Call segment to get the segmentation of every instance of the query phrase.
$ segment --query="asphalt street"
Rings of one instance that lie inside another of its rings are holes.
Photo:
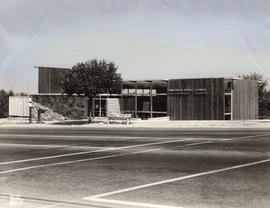
[[[270,207],[270,130],[231,130],[191,131],[164,129],[146,129],[138,128],[110,129],[95,128],[89,129],[69,126],[56,128],[10,128],[0,127],[0,207],[39,208],[102,207],[121,207],[196,208],[235,207],[266,208]]]

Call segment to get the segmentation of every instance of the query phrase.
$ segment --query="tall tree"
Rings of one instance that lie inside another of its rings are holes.
[[[99,60],[95,59],[84,62],[78,63],[63,77],[62,81],[62,85],[63,93],[70,95],[76,94],[81,96],[82,94],[86,96],[90,99],[90,104],[92,99],[92,98],[101,93],[107,93],[109,94],[120,93],[121,85],[121,80],[122,82],[121,75],[117,72],[118,66],[117,68],[113,62],[107,62],[104,60]]]

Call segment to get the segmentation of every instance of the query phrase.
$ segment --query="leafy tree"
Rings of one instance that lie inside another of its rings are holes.
[[[21,93],[15,93],[15,96],[28,96],[28,94],[23,92],[19,92]]]
[[[92,98],[101,93],[107,93],[109,94],[120,93],[121,85],[121,75],[117,72],[117,68],[113,62],[108,63],[104,60],[98,60],[94,59],[84,62],[78,63],[63,77],[61,86],[62,86],[63,93],[70,95],[76,94],[79,95],[84,95],[89,98],[91,103]]]
[[[11,91],[7,92],[3,89],[1,90],[0,91],[0,118],[4,118],[8,117],[9,99],[9,96],[13,96],[15,94]]]
[[[259,115],[260,117],[264,117],[268,115],[270,111],[270,91],[268,90],[267,89],[268,84],[268,80],[264,78],[265,77],[261,74],[254,72],[255,73],[245,74],[247,75],[242,75],[242,78],[252,80],[256,80],[258,81],[258,85],[259,103]]]

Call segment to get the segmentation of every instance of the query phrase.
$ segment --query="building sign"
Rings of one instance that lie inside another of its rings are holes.
[[[181,89],[168,89],[168,94],[173,95],[206,95],[207,93],[207,89],[205,88],[194,88],[196,89],[190,88],[183,88]]]

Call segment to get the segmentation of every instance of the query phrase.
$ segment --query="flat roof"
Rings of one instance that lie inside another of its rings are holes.
[[[56,67],[42,66],[34,66],[34,68],[43,69],[62,69],[71,70],[71,68],[60,67]]]
[[[236,77],[202,77],[200,78],[178,78],[168,79],[171,80],[185,80],[200,79],[218,79],[233,80],[241,80],[244,78]]]
[[[216,79],[220,78],[228,80],[230,79],[237,80],[241,80],[244,78],[236,77],[198,77],[196,78],[181,78],[163,79],[149,79],[127,80],[123,80],[124,83],[125,81],[128,85],[128,81],[130,84],[135,83],[150,83],[148,82],[161,83],[168,82],[170,80],[181,80],[198,79]],[[62,69],[71,70],[71,68],[60,67],[42,66],[34,66],[34,68],[49,69]]]

